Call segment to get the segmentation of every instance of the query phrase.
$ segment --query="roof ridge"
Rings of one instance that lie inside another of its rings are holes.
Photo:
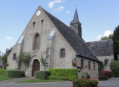
[[[112,41],[112,39],[107,39],[109,40],[105,40],[93,41],[86,42],[84,43],[89,43],[92,42],[90,43],[95,42],[101,42]]]

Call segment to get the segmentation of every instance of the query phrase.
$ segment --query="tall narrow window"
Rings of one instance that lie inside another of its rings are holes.
[[[16,60],[16,53],[14,53],[13,56],[13,60]]]
[[[88,65],[88,69],[91,70],[91,64],[89,60]]]
[[[84,69],[84,61],[85,60],[81,59],[81,69]]]
[[[34,49],[39,49],[39,47],[40,37],[38,33],[37,33],[34,38],[34,44],[33,49],[36,50]]]
[[[94,71],[95,69],[95,62],[94,64]]]
[[[42,25],[44,21],[45,20],[41,20]]]
[[[35,27],[35,22],[33,22],[33,27]]]
[[[65,57],[65,49],[63,48],[61,49],[60,50],[60,56],[61,58]]]

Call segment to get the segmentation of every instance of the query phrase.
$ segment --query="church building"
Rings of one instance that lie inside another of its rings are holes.
[[[39,70],[42,71],[46,70],[46,71],[51,68],[57,69],[55,68],[72,69],[78,69],[79,76],[81,76],[81,73],[87,72],[91,77],[97,77],[98,75],[98,65],[100,62],[97,58],[96,56],[86,44],[82,37],[82,31],[81,24],[78,18],[78,14],[77,9],[76,9],[73,20],[70,22],[70,26],[68,26],[61,21],[45,10],[41,7],[39,6],[30,21],[21,35],[19,39],[13,47],[12,51],[11,52],[8,57],[8,61],[9,67],[8,65],[7,69],[18,69],[18,57],[20,53],[28,53],[32,55],[33,56],[30,61],[28,68],[24,68],[26,67],[23,65],[21,66],[21,70],[24,70],[26,74],[26,76],[30,77],[34,76],[34,72]],[[45,61],[45,67],[42,63],[41,59],[42,57]],[[76,66],[73,65],[74,62],[76,62]]]

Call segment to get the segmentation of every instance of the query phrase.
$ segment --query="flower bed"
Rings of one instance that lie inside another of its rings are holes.
[[[98,80],[94,80],[86,79],[77,79],[73,80],[73,87],[97,87],[98,83]]]
[[[101,71],[100,74],[100,76],[107,76],[109,79],[111,76],[111,72],[109,71],[103,70],[105,71]]]

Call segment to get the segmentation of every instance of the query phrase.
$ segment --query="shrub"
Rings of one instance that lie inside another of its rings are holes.
[[[78,77],[78,73],[77,69],[49,69],[50,74],[49,79],[56,80],[73,80]]]
[[[81,78],[86,79],[90,79],[90,74],[89,76],[87,72],[83,72],[85,73],[81,73]]]
[[[98,79],[101,80],[107,80],[109,78],[106,76],[99,76]]]
[[[111,71],[108,71],[104,70],[100,72],[100,76],[107,76],[109,79],[111,76]]]
[[[39,71],[35,72],[35,78],[38,79],[44,80],[48,79],[49,73],[49,71]]]
[[[117,77],[119,77],[119,61],[113,61],[110,65],[110,67],[112,72],[112,76]]]
[[[98,81],[96,80],[83,79],[77,79],[73,80],[73,87],[96,87],[98,83]]]
[[[4,69],[0,69],[0,76],[6,76],[6,71],[8,70]]]
[[[18,70],[8,70],[7,73],[7,77],[12,78],[18,78],[26,76],[25,75],[24,71]]]

